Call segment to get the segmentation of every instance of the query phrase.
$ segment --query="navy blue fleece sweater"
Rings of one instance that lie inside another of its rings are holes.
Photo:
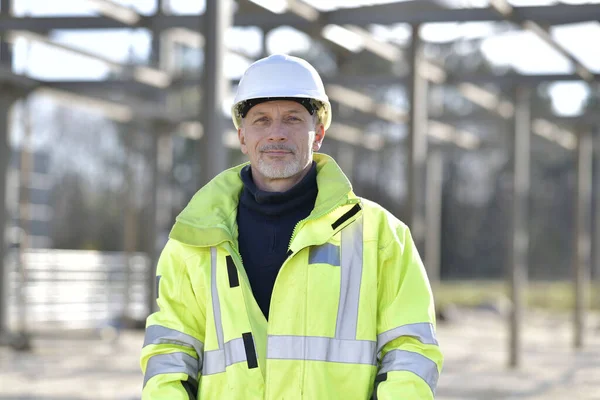
[[[243,168],[240,175],[244,185],[240,198],[237,217],[239,249],[245,269],[247,273],[254,296],[264,315],[268,319],[271,295],[278,272],[285,259],[293,230],[297,223],[308,216],[314,207],[318,191],[316,178],[317,174],[315,161],[304,178],[292,188],[285,192],[268,192],[258,189],[252,179],[250,166]]]

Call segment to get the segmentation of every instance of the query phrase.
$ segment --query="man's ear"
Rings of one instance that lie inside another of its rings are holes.
[[[324,126],[322,123],[318,123],[316,127],[315,132],[315,136],[312,147],[313,151],[317,151],[321,148],[325,135],[325,131]]]
[[[247,154],[248,153],[246,144],[245,139],[245,134],[242,127],[238,128],[238,138],[240,145],[241,150],[243,154]]]

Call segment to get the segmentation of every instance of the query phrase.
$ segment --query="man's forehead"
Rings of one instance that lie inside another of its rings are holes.
[[[284,112],[288,112],[301,113],[306,112],[308,115],[308,111],[302,105],[297,102],[288,100],[275,100],[261,103],[251,108],[247,115],[254,114],[262,114],[271,112],[278,109]]]

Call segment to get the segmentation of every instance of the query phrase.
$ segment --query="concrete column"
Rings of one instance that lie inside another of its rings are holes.
[[[4,41],[4,37],[2,37],[0,41],[0,63],[6,65],[11,65],[12,59],[12,55],[8,43]],[[0,0],[0,16],[5,17],[10,16],[11,10],[12,0]]]
[[[420,251],[423,251],[423,246],[425,230],[425,195],[427,144],[427,91],[428,85],[426,80],[420,73],[423,61],[422,44],[419,33],[421,25],[413,25],[412,30],[412,41],[410,53],[410,60],[412,68],[412,78],[408,92],[411,106],[408,136],[407,140],[409,160],[408,167],[408,205],[409,225],[415,242]]]
[[[263,30],[262,45],[262,49],[260,57],[263,58],[268,56],[269,55],[268,50],[268,42],[269,36],[272,30],[264,28]]]
[[[594,221],[593,244],[593,271],[592,273],[595,286],[595,290],[600,290],[600,130],[597,126],[594,132],[594,168],[592,180],[593,180],[592,188],[593,192],[594,210]],[[600,303],[600,295],[597,298]]]
[[[171,175],[173,167],[173,136],[169,133],[170,129],[165,128],[159,135],[157,139],[157,169],[158,173],[157,188],[157,207],[156,211],[157,237],[157,248],[160,249],[165,245],[171,228],[174,221],[171,220],[172,194],[171,179]]]
[[[157,310],[156,298],[157,294],[156,279],[156,270],[158,259],[160,254],[160,250],[157,245],[157,218],[158,202],[159,180],[159,164],[158,160],[159,144],[159,133],[152,130],[149,133],[152,139],[150,148],[151,170],[152,182],[150,188],[150,198],[149,196],[151,214],[146,234],[148,235],[147,241],[148,245],[147,253],[149,260],[149,270],[147,276],[146,309],[149,315]]]
[[[162,44],[161,37],[162,31],[154,30],[152,32],[153,38],[152,36],[150,59],[150,64],[156,68],[162,68],[163,66],[161,65],[164,61],[161,56],[161,51],[163,50],[161,44]],[[168,12],[169,7],[168,0],[157,0],[157,10],[155,15],[158,16],[163,15]]]
[[[424,261],[432,287],[436,289],[439,284],[440,279],[441,261],[441,236],[442,206],[443,172],[444,171],[443,158],[441,151],[437,150],[430,153],[427,160],[426,208],[426,229],[425,252]]]
[[[7,266],[5,263],[7,255],[6,239],[5,234],[8,216],[6,209],[6,193],[8,166],[8,162],[10,158],[9,137],[9,115],[13,100],[10,96],[3,94],[0,98],[0,340],[6,336],[8,332],[7,322],[8,296],[8,275]],[[6,88],[0,86],[0,92],[5,93]]]
[[[172,135],[169,127],[162,124],[156,124],[150,133],[152,137],[151,155],[152,163],[152,180],[150,196],[150,207],[153,211],[147,233],[149,246],[147,252],[150,259],[150,270],[147,283],[147,309],[151,312],[156,311],[156,267],[162,249],[166,243],[172,225],[171,214],[172,197],[171,186],[171,176],[173,161]]]
[[[228,82],[224,74],[225,43],[224,38],[226,32],[232,23],[232,0],[207,0],[204,20],[204,28],[205,45],[202,106],[202,111],[204,134],[199,142],[201,159],[200,184],[204,185],[215,176],[226,168],[228,164],[227,157],[227,150],[223,142],[225,130],[222,105],[227,92]]]
[[[586,127],[578,132],[576,167],[577,175],[575,208],[574,261],[574,293],[575,297],[574,312],[574,348],[582,348],[584,343],[584,336],[586,324],[586,311],[589,307],[591,274],[591,230],[592,180],[593,140],[591,130]]]
[[[531,113],[531,92],[529,88],[517,87],[515,93],[514,135],[512,143],[513,185],[512,211],[509,244],[509,266],[508,281],[512,302],[510,320],[509,351],[509,367],[518,367],[521,363],[522,346],[521,339],[522,335],[523,315],[526,300],[525,293],[528,278],[529,216],[530,170]]]
[[[170,0],[156,0],[157,2],[157,13],[165,13],[169,14],[171,12],[170,9],[171,8],[170,4]]]
[[[137,250],[139,217],[136,202],[138,187],[135,173],[132,154],[134,154],[135,144],[135,138],[138,133],[136,127],[132,124],[128,124],[122,129],[126,130],[124,144],[126,148],[125,181],[126,198],[124,206],[123,233],[124,238],[123,247],[125,255],[125,263],[123,293],[123,301],[121,313],[122,317],[129,317],[130,313],[131,299],[131,289],[132,261],[134,252]]]
[[[9,140],[9,120],[10,110],[16,98],[10,93],[10,89],[6,87],[0,86],[0,343],[2,343],[7,337],[8,281],[7,277],[8,273],[5,262],[7,254],[5,231],[7,226],[6,197],[6,193],[8,162],[10,157]],[[0,37],[0,65],[12,65],[12,56],[9,45],[4,41],[4,37]],[[9,17],[11,10],[11,0],[0,0],[0,17]]]
[[[172,158],[172,134],[174,127],[170,124],[155,120],[148,129],[152,139],[150,150],[152,185],[151,183],[150,202],[151,215],[149,226],[146,233],[148,246],[147,252],[150,262],[150,269],[147,279],[147,310],[151,313],[157,310],[156,299],[156,268],[160,254],[168,238],[168,234],[173,223],[170,218],[172,194],[170,184],[173,163]],[[161,48],[162,41],[159,33],[154,35],[152,44],[153,52],[153,64],[157,67],[164,67],[165,60],[163,56],[170,59],[169,49]],[[157,14],[170,14],[170,0],[157,0]],[[164,100],[160,96],[157,100]]]

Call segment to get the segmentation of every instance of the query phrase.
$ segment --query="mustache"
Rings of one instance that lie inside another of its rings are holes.
[[[267,151],[288,151],[294,154],[295,153],[295,149],[287,145],[281,144],[271,144],[269,145],[262,146],[259,150],[262,152]]]

